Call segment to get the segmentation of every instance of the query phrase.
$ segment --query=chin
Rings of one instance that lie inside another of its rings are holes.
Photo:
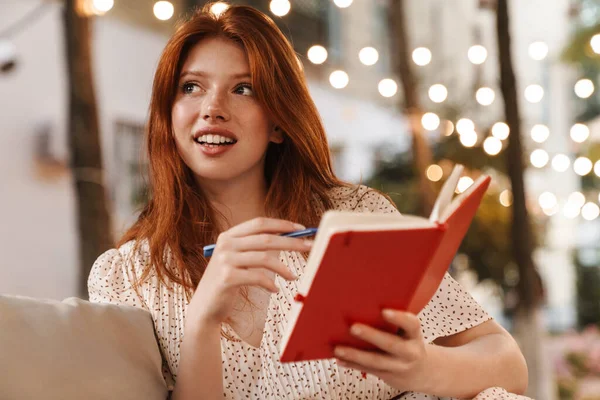
[[[219,171],[211,170],[213,171],[199,170],[193,170],[194,175],[199,182],[206,181],[230,181],[235,179],[239,174],[236,174],[235,171],[227,170],[223,171],[223,170]]]

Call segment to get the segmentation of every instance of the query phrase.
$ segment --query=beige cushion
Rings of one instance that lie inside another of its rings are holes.
[[[72,297],[61,302],[10,296],[0,296],[0,398],[8,400],[17,399],[69,400],[74,399],[98,400],[102,399],[119,400],[165,400],[168,394],[161,370],[162,366],[161,355],[155,336],[151,316],[147,311],[133,307],[91,303]]]

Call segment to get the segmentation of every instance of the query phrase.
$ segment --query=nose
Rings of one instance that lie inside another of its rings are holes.
[[[228,121],[230,117],[227,107],[226,101],[221,94],[215,93],[207,97],[202,112],[202,116],[205,121],[212,122],[220,120],[223,121]]]

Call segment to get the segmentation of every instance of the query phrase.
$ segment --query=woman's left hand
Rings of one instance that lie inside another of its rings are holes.
[[[420,392],[425,389],[428,378],[427,372],[430,360],[431,345],[426,344],[422,336],[420,322],[416,315],[402,311],[384,310],[383,315],[384,319],[393,324],[403,331],[403,335],[398,335],[379,330],[363,324],[354,324],[351,328],[351,335],[376,346],[380,351],[366,351],[350,347],[338,346],[333,350],[340,365],[349,368],[353,368],[379,377],[389,385],[400,390],[415,391]]]

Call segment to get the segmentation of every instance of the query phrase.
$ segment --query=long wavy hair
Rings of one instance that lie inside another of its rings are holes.
[[[207,260],[202,253],[202,246],[216,241],[218,233],[216,214],[177,151],[173,135],[171,113],[182,66],[191,48],[202,39],[209,37],[220,37],[228,39],[242,46],[248,57],[255,96],[275,124],[284,132],[284,143],[268,145],[265,163],[265,176],[268,186],[265,208],[271,217],[286,219],[309,226],[316,226],[325,210],[333,207],[328,194],[333,187],[348,186],[336,177],[333,171],[326,134],[315,105],[310,96],[301,65],[291,45],[273,21],[266,15],[253,8],[245,6],[231,6],[220,15],[212,14],[210,4],[194,12],[176,31],[165,47],[157,67],[152,92],[147,133],[147,148],[149,159],[150,198],[134,225],[121,238],[119,246],[133,239],[139,248],[141,242],[147,243],[153,268],[143,271],[140,282],[154,272],[164,283],[168,280],[183,285],[188,295],[195,290],[206,268]]]

